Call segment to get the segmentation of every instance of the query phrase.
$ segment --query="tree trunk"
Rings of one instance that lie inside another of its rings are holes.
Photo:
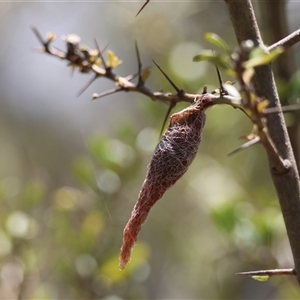
[[[266,115],[269,133],[276,147],[281,158],[289,162],[286,172],[278,172],[272,159],[268,152],[270,170],[279,200],[292,252],[299,285],[300,283],[300,191],[299,176],[288,135],[284,119],[281,112],[272,114]],[[265,46],[261,38],[259,29],[255,17],[252,5],[250,0],[242,0],[238,1],[232,0],[224,0],[228,8],[237,40],[239,44],[245,40],[251,39],[256,46],[261,46],[267,51]],[[253,78],[253,84],[257,95],[270,101],[270,107],[276,107],[281,110],[281,107],[273,75],[270,65],[256,68],[256,72]]]

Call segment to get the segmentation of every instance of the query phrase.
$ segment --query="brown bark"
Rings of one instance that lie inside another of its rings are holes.
[[[276,189],[282,212],[292,252],[296,271],[299,284],[300,284],[300,191],[299,176],[288,135],[284,119],[282,113],[276,113],[267,116],[268,129],[274,144],[282,158],[289,161],[289,166],[285,172],[278,172],[275,167],[276,165],[267,149],[266,150],[269,160],[270,171],[272,176],[273,182]],[[267,49],[264,44],[258,27],[252,5],[250,0],[242,0],[238,1],[232,0],[224,0],[228,8],[232,23],[238,43],[240,43],[245,40],[251,39],[255,44]],[[258,67],[252,81],[257,95],[270,101],[270,106],[279,108],[281,107],[272,71],[270,65]]]

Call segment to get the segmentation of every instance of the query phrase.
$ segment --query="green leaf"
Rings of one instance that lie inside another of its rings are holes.
[[[261,101],[263,102],[258,103],[257,107],[257,111],[260,113],[263,113],[264,109],[265,109],[269,106],[270,102],[269,101],[265,99],[266,100]]]
[[[255,73],[255,72],[254,68],[247,68],[243,73],[243,75],[242,73],[244,83],[248,85],[248,83],[249,85],[251,81]]]
[[[148,69],[144,70],[143,70],[141,75],[143,83],[144,82],[146,82],[146,81],[149,77],[151,73],[152,72]]]
[[[204,35],[206,36],[204,36],[207,41],[215,45],[223,50],[227,53],[230,53],[230,50],[228,45],[221,37],[214,33],[209,32]]]
[[[122,60],[119,59],[112,50],[108,50],[107,52],[108,58],[108,67],[112,68],[116,68],[118,66],[122,63]]]
[[[266,52],[262,49],[264,48],[258,47],[253,47],[253,48],[251,51],[250,49],[249,58],[253,58],[258,57],[264,55],[265,55]]]
[[[267,281],[269,279],[269,275],[255,275],[251,276],[252,278],[252,279],[263,282]]]
[[[226,55],[221,55],[214,53],[210,50],[203,50],[197,55],[193,58],[193,61],[196,62],[203,61],[207,61],[221,68],[226,69],[230,69],[229,57],[225,56]]]
[[[273,51],[269,53],[263,53],[262,51],[258,51],[257,48],[256,48],[250,52],[254,51],[255,55],[252,54],[249,55],[253,57],[249,59],[249,60],[243,63],[243,67],[246,68],[246,69],[255,67],[269,64],[277,58],[280,54],[284,52],[284,48],[282,47],[278,47]]]

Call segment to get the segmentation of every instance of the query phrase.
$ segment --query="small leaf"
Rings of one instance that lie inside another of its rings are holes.
[[[243,63],[243,67],[247,69],[248,68],[253,68],[258,66],[265,65],[269,64],[274,60],[282,53],[284,52],[284,48],[282,47],[278,47],[273,51],[269,53],[264,53],[260,52],[260,54],[255,56],[256,57],[251,58],[247,61]],[[251,51],[257,51],[255,47],[255,49]]]
[[[259,113],[263,113],[264,109],[266,109],[269,105],[269,101],[267,100],[265,100],[261,102],[260,103],[259,102],[257,106],[257,110]]]
[[[107,52],[108,58],[108,67],[112,68],[116,68],[118,66],[122,63],[122,60],[119,59],[112,50],[108,50]]]
[[[249,58],[252,58],[250,59],[257,57],[264,55],[265,55],[265,51],[260,47],[253,47],[249,54]],[[251,42],[253,43],[252,40]]]
[[[99,57],[99,51],[97,49],[93,49],[89,50],[89,52],[90,57],[89,60],[92,64],[98,65],[96,66],[100,66],[102,65],[102,61]]]
[[[267,281],[269,279],[269,275],[255,275],[251,276],[252,278],[252,279],[263,282]]]
[[[52,32],[48,32],[46,36],[47,37],[47,41],[50,42],[54,42],[56,38],[56,35]]]
[[[212,52],[209,50],[204,50],[199,53],[201,54],[196,55],[193,59],[194,62],[203,61],[207,61],[219,67],[224,69],[228,69],[230,68],[229,59],[227,56],[216,54]]]
[[[243,75],[243,80],[246,85],[248,85],[251,81],[252,78],[255,73],[254,68],[250,67],[252,68],[248,68],[244,71],[242,77]]]
[[[204,36],[207,41],[215,45],[223,50],[227,53],[229,53],[230,52],[228,44],[219,36],[217,34],[208,32],[208,33],[204,34],[206,35]]]
[[[91,55],[90,61],[91,63],[99,67],[102,65],[102,60],[99,58],[94,59]]]
[[[152,72],[148,69],[147,69],[143,71],[141,75],[142,81],[145,82],[149,77],[151,73]]]
[[[253,133],[249,133],[251,134],[241,136],[241,137],[238,138],[241,140],[245,140],[249,141],[252,140],[257,137],[257,135]]]

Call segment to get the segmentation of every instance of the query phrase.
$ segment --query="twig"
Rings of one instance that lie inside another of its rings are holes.
[[[286,50],[288,49],[300,41],[300,29],[298,29],[286,37],[280,40],[272,45],[268,47],[268,51],[272,51],[281,46],[285,48]]]
[[[93,100],[105,97],[106,96],[114,94],[123,90],[123,88],[114,88],[116,89],[112,89],[104,92],[100,94],[96,93],[93,94]]]
[[[121,90],[126,91],[134,92],[138,92],[145,95],[149,97],[153,100],[168,103],[172,102],[173,103],[183,102],[192,103],[197,95],[197,94],[182,93],[180,89],[178,94],[156,92],[147,87],[143,84],[139,86],[130,81],[137,75],[131,75],[123,77],[116,74],[110,68],[105,65],[103,57],[101,57],[103,64],[104,68],[100,67],[95,64],[91,64],[86,60],[78,56],[78,54],[70,55],[73,54],[69,52],[67,56],[65,52],[56,49],[45,42],[36,27],[33,26],[32,29],[37,38],[43,47],[43,51],[53,56],[70,62],[70,65],[78,67],[79,71],[86,73],[93,72],[96,77],[104,77],[112,81],[120,87],[120,89],[108,91],[106,95],[112,94]],[[98,46],[96,40],[95,42],[97,47],[100,55],[102,54]],[[95,93],[93,99],[97,99],[99,97]],[[101,97],[106,93],[102,93],[98,95]],[[94,76],[93,80],[96,78]],[[82,89],[80,92],[82,93]]]
[[[256,271],[240,272],[236,273],[236,275],[240,275],[257,276],[268,276],[270,277],[276,275],[289,275],[296,276],[296,270],[294,269],[271,269],[269,270],[260,270]]]
[[[290,105],[286,105],[281,107],[281,109],[277,107],[265,108],[263,112],[264,112],[264,114],[280,113],[282,111],[284,113],[300,110],[300,104],[294,104]]]

